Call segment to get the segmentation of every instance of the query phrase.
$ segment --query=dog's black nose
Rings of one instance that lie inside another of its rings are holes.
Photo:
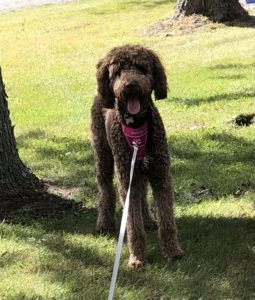
[[[137,83],[133,82],[129,82],[131,83],[127,83],[124,89],[124,96],[128,98],[134,96],[139,97],[140,93],[141,95],[141,90],[140,86]]]

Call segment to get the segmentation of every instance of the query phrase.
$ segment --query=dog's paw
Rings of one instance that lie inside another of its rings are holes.
[[[168,250],[163,250],[163,255],[167,258],[171,260],[180,260],[185,254],[185,253],[179,246],[175,246]]]
[[[140,268],[145,265],[145,261],[133,255],[130,255],[129,262],[128,261],[128,266],[131,268],[136,269]]]

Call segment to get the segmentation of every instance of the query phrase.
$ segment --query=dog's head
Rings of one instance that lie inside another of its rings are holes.
[[[101,94],[103,103],[101,104],[106,108],[113,108],[116,101],[120,109],[133,115],[139,114],[148,104],[151,100],[151,95],[154,90],[155,99],[163,99],[167,97],[167,81],[164,69],[157,55],[153,51],[137,45],[125,45],[125,46],[113,48],[106,57],[100,60],[97,66],[98,93]]]

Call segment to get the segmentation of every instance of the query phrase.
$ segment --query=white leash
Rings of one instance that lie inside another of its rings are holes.
[[[116,253],[115,259],[112,276],[109,294],[108,296],[108,300],[113,300],[113,298],[115,287],[117,276],[119,265],[120,259],[123,243],[127,221],[129,208],[130,196],[131,185],[133,176],[134,168],[136,159],[138,148],[135,144],[133,147],[134,149],[131,163],[130,176],[128,192],[127,193],[124,207],[123,212],[121,223],[119,236]]]

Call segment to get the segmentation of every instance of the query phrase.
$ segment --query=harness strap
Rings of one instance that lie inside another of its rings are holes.
[[[119,236],[116,253],[113,270],[110,288],[108,298],[108,300],[112,300],[113,298],[115,287],[118,271],[120,260],[121,253],[123,245],[123,243],[126,227],[128,215],[129,206],[130,198],[130,193],[133,176],[134,169],[138,148],[135,144],[133,147],[133,154],[131,164],[130,174],[129,187],[127,193],[123,211]]]

